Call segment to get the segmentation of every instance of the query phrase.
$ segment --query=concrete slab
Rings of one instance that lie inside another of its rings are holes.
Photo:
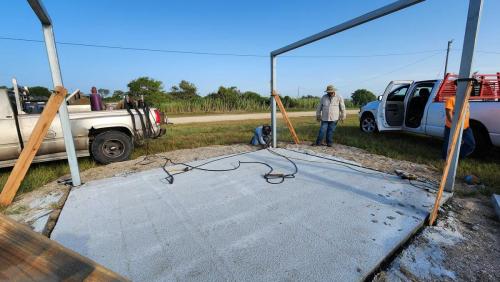
[[[160,169],[91,182],[71,192],[52,235],[52,239],[135,281],[166,281],[170,280],[207,281],[235,280],[242,281],[312,280],[354,281],[363,279],[378,267],[381,262],[423,225],[435,198],[433,193],[413,186],[395,176],[357,167],[345,165],[291,151],[281,149],[276,152],[295,158],[299,171],[295,178],[286,180],[282,185],[267,184],[261,176],[269,169],[261,164],[243,164],[239,169],[226,172],[210,172],[194,170],[176,176],[173,185],[164,181],[165,173]],[[289,162],[264,150],[236,156],[211,163],[205,168],[216,169],[230,168],[239,161],[263,161],[281,172],[291,172],[292,168]]]

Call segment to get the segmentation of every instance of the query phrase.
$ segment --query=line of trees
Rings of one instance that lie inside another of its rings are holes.
[[[203,97],[199,95],[197,87],[191,82],[184,80],[180,81],[177,85],[172,86],[168,91],[164,90],[163,82],[149,77],[140,77],[131,81],[127,85],[128,91],[116,90],[111,93],[110,89],[100,88],[96,91],[104,97],[105,102],[116,102],[122,100],[127,94],[136,99],[143,97],[147,103],[168,113],[195,112],[215,112],[238,111],[265,111],[269,110],[270,104],[270,97],[261,95],[252,91],[240,91],[237,87],[233,86],[229,87],[221,86],[215,91]],[[319,103],[320,97],[308,95],[297,98],[287,96],[281,96],[282,102],[287,109],[294,110],[314,110]],[[351,94],[351,99],[345,99],[346,107],[353,108],[361,106],[371,101],[376,100],[376,96],[371,92],[365,89],[359,89]],[[41,86],[29,87],[31,95],[48,97],[51,93],[49,89]]]

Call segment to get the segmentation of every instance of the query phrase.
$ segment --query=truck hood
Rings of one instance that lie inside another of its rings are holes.
[[[369,110],[377,110],[380,103],[380,101],[376,100],[377,101],[373,101],[368,103],[361,108],[361,112]]]

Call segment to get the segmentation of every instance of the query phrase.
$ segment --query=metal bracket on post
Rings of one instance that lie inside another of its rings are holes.
[[[49,61],[54,88],[63,85],[62,79],[55,41],[52,24],[50,17],[40,1],[41,0],[27,0],[29,4],[41,22]],[[77,186],[81,185],[81,182],[76,154],[67,107],[65,102],[61,104],[59,111],[59,118],[61,123],[66,151],[72,179],[73,186]]]
[[[470,77],[472,68],[473,58],[476,41],[477,33],[479,29],[479,25],[483,0],[470,0],[469,5],[466,27],[463,44],[459,75],[459,79],[457,82],[457,88],[455,106],[454,112],[456,109],[460,109],[465,102],[466,92],[468,83],[466,79]],[[452,153],[452,160],[450,170],[444,188],[445,191],[449,192],[453,192],[460,151],[460,146],[456,146]],[[461,144],[462,136],[463,122],[458,124],[459,116],[454,114],[452,122],[451,133],[458,125],[460,129],[458,140],[458,144]]]

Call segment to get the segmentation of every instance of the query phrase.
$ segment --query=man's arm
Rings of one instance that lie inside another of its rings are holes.
[[[341,120],[345,120],[346,118],[346,114],[345,105],[344,101],[342,97],[338,97],[340,98],[339,109],[340,107],[340,118]]]
[[[258,141],[260,145],[265,145],[266,143],[263,137],[263,128],[264,127],[261,126],[257,127],[255,131],[255,135],[257,136]]]
[[[317,108],[316,113],[316,117],[318,121],[321,121],[321,115],[323,98],[321,96],[320,101],[320,102]]]

